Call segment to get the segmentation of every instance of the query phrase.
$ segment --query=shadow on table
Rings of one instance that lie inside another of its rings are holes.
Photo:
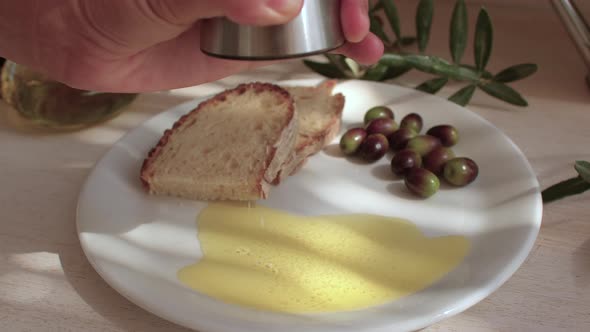
[[[576,285],[581,289],[588,288],[590,285],[590,238],[589,238],[575,250],[572,260],[573,260],[573,269]]]
[[[18,303],[0,301],[0,307],[5,306],[16,312],[40,311],[47,316],[54,312],[62,314],[64,309],[59,307],[59,302],[44,298],[55,292],[53,284],[62,289],[67,287],[60,284],[64,278],[58,266],[51,266],[51,270],[45,271],[43,266],[54,264],[50,257],[57,255],[67,282],[92,309],[125,331],[189,331],[153,315],[136,306],[117,293],[104,282],[91,266],[84,255],[77,236],[75,216],[78,193],[82,184],[97,160],[112,146],[113,142],[143,121],[171,107],[192,99],[161,93],[141,95],[131,106],[129,110],[114,119],[95,127],[82,131],[59,133],[36,131],[16,126],[8,116],[8,106],[0,105],[0,132],[12,140],[20,140],[24,146],[30,146],[38,151],[60,144],[63,148],[48,152],[52,157],[45,160],[45,155],[19,154],[13,153],[15,158],[4,159],[2,179],[27,178],[31,181],[19,183],[17,188],[11,192],[5,191],[0,206],[2,211],[0,219],[0,277],[23,272],[48,280],[47,294],[29,294],[37,299],[30,303],[20,301],[18,295],[24,285],[15,284]],[[17,259],[28,259],[26,254],[40,254],[47,253],[47,259],[39,262],[37,257],[30,262],[34,266],[20,265]],[[76,321],[73,326],[83,325],[84,318],[76,317],[73,310],[69,319]],[[88,328],[102,329],[89,322]]]
[[[59,253],[60,261],[65,275],[68,281],[82,299],[99,314],[126,331],[163,331],[185,332],[192,331],[182,327],[152,314],[132,303],[108,285],[97,273],[89,263],[84,255],[81,247],[78,244],[70,249],[68,253]]]

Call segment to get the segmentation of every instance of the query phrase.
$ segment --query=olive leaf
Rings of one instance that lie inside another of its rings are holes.
[[[310,69],[324,76],[329,78],[342,79],[347,78],[347,75],[338,68],[338,67],[331,63],[322,63],[309,60],[303,60],[303,63]]]
[[[383,9],[383,1],[379,0],[381,1],[377,1],[375,5],[370,11],[372,13],[374,13],[382,9]]]
[[[382,40],[385,44],[389,44],[391,42],[389,38],[384,31],[383,28],[382,24],[378,17],[374,16],[375,15],[370,15],[370,31]]]
[[[440,78],[435,78],[427,81],[423,83],[416,87],[416,91],[417,90],[432,94],[436,94],[438,92],[448,83],[449,79],[445,77],[438,77]]]
[[[381,81],[387,78],[389,67],[385,65],[381,64],[377,64],[377,65],[370,67],[361,78],[361,79],[365,80],[374,81]]]
[[[590,183],[586,182],[582,177],[576,177],[558,183],[549,187],[542,192],[542,197],[543,203],[547,203],[551,202],[570,196],[580,194],[586,191],[590,190]]]
[[[383,78],[383,80],[387,80],[396,78],[401,76],[405,74],[411,70],[412,68],[411,66],[407,64],[402,64],[404,65],[396,66],[389,66],[386,74]]]
[[[530,64],[521,64],[512,66],[505,69],[496,74],[493,79],[498,82],[507,83],[523,79],[530,76],[536,72],[539,67],[535,64]]]
[[[580,177],[584,179],[586,182],[590,184],[590,162],[584,161],[576,161],[575,165],[575,169],[578,173]]]
[[[484,70],[486,67],[490,57],[492,48],[493,34],[493,30],[490,17],[485,8],[482,8],[479,13],[476,24],[474,47],[475,58],[476,68],[479,70]]]
[[[478,71],[480,72],[482,78],[489,80],[492,80],[494,77],[494,75],[488,71],[486,70],[480,71],[475,66],[466,64],[461,64],[460,67],[466,68],[471,70],[474,71]]]
[[[363,68],[356,62],[354,60],[347,57],[343,57],[345,62],[352,73],[353,77],[357,77],[360,76],[360,75],[363,70]]]
[[[473,96],[477,86],[474,84],[467,86],[456,92],[456,93],[449,97],[449,101],[453,102],[461,106],[465,106],[469,103]]]
[[[461,59],[463,55],[467,44],[468,32],[468,17],[466,5],[464,0],[458,0],[454,8],[452,18],[450,32],[450,47],[452,56],[454,63],[460,63]]]
[[[574,167],[579,175],[575,177],[560,182],[545,189],[542,193],[543,202],[547,203],[570,196],[580,194],[586,191],[590,190],[590,162],[586,161],[576,161]]]
[[[418,44],[418,48],[422,54],[425,50],[429,40],[430,35],[430,31],[432,24],[434,12],[434,0],[420,0],[417,11],[416,18],[416,28]]]
[[[353,72],[352,68],[351,68],[346,60],[347,59],[344,55],[326,53],[325,56],[328,60],[331,63],[344,73]]]
[[[379,2],[384,9],[385,13],[390,25],[392,30],[397,38],[397,39],[401,39],[401,32],[399,16],[397,8],[395,5],[393,0],[380,0]]]
[[[398,55],[390,53],[386,53],[377,64],[372,67],[386,67],[387,69],[386,74],[379,80],[386,80],[395,78],[400,76],[406,73],[412,69],[412,66],[404,60],[403,56]],[[367,71],[371,70],[370,67]],[[377,69],[378,72],[381,69]],[[365,79],[367,79],[366,76],[365,74]]]
[[[383,57],[381,61],[387,65],[388,60],[398,57],[401,57],[405,62],[414,68],[421,71],[446,77],[450,79],[477,82],[480,80],[480,75],[471,69],[458,66],[451,64],[443,59],[438,57],[421,55],[415,55],[411,54],[402,56],[393,54],[388,54]]]
[[[397,42],[395,42],[392,46],[397,47],[404,47],[409,46],[417,42],[417,37],[405,36],[395,41]]]
[[[490,81],[492,82],[483,83],[477,86],[482,90],[488,94],[492,96],[514,105],[521,106],[528,106],[527,101],[516,91],[510,87],[502,83],[498,82]]]

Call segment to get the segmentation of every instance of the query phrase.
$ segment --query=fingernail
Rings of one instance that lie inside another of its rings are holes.
[[[300,9],[302,2],[301,0],[267,0],[267,6],[276,12],[282,15],[289,16],[293,15]]]

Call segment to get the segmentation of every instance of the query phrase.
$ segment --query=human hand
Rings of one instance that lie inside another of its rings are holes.
[[[8,30],[0,30],[0,55],[42,71],[55,79],[77,88],[107,92],[138,92],[173,89],[216,80],[266,63],[224,60],[206,56],[200,50],[199,20],[222,15],[240,24],[268,25],[288,22],[299,13],[303,0],[135,0],[20,0],[0,2],[0,20],[9,23],[4,25]],[[368,0],[342,0],[341,16],[347,44],[337,51],[364,63],[375,63],[383,53],[383,46],[380,40],[369,32]]]

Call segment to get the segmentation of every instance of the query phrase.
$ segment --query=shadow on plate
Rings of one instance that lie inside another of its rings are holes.
[[[398,176],[393,173],[389,164],[379,164],[381,165],[377,165],[371,169],[371,174],[380,180],[387,181],[399,181],[403,180],[403,178]]]
[[[387,190],[391,193],[397,197],[402,198],[408,200],[417,201],[421,201],[425,200],[425,199],[418,197],[409,192],[404,183],[405,182],[395,182],[387,185]]]
[[[345,159],[346,161],[356,165],[370,165],[374,164],[374,163],[363,160],[357,157],[344,155],[340,149],[339,144],[334,143],[326,146],[322,151],[327,155],[334,158],[338,158]]]

